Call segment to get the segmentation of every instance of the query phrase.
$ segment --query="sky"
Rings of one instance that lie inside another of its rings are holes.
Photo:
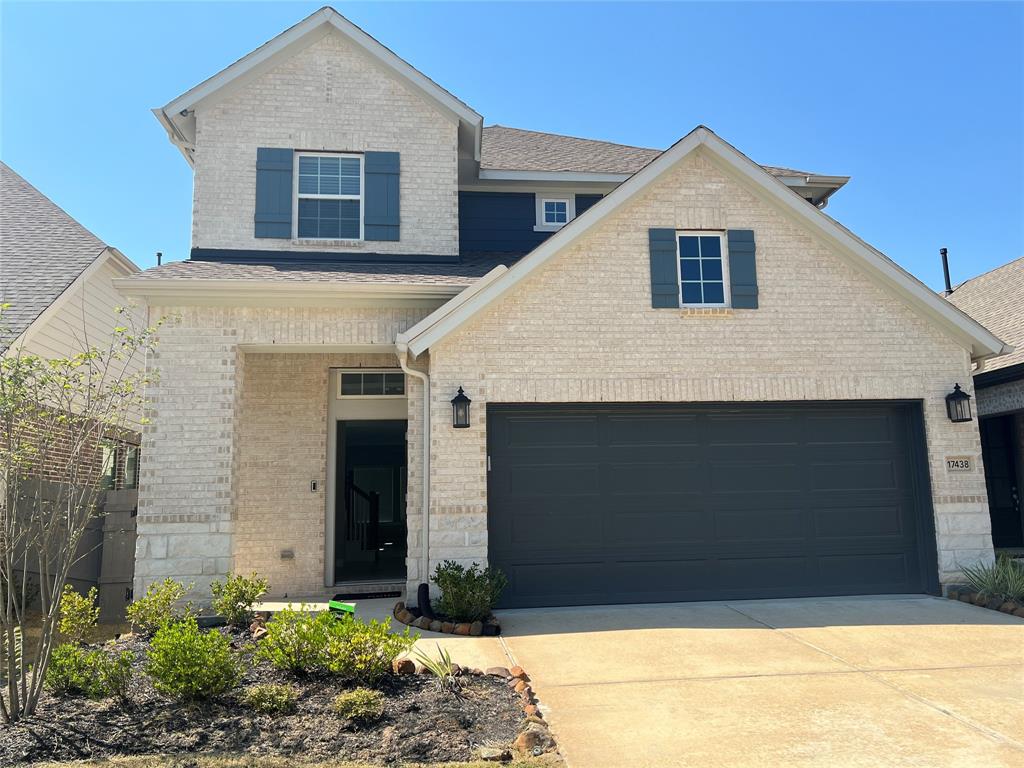
[[[759,163],[853,177],[829,204],[828,213],[937,290],[943,283],[938,248],[948,246],[954,284],[1024,255],[1024,2],[790,3],[379,3],[336,3],[340,12],[483,115],[485,122],[663,149],[702,123]],[[190,245],[192,171],[150,113],[321,7],[306,2],[66,3],[0,1],[0,157],[95,234],[146,268],[162,250],[165,261],[187,258]]]

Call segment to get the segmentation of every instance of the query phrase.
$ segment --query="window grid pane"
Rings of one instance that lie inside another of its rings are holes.
[[[680,261],[681,296],[683,304],[724,305],[725,295],[720,236],[705,236],[685,235],[678,237]]]
[[[405,394],[405,377],[403,373],[365,372],[342,372],[341,377],[341,386],[340,395],[345,396],[400,396]]]

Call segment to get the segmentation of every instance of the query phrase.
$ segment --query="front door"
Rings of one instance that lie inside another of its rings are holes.
[[[989,503],[993,543],[995,548],[1024,548],[1024,522],[1022,516],[1019,479],[1016,470],[1016,453],[1014,443],[1014,414],[979,419],[986,483]]]
[[[405,435],[408,423],[404,420],[339,420],[337,424],[337,463],[335,477],[339,479],[335,500],[335,582],[401,580],[405,578],[407,453]]]

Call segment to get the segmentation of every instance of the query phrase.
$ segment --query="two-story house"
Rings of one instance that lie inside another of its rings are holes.
[[[274,596],[412,588],[445,559],[494,563],[509,575],[506,605],[524,606],[776,596],[935,592],[965,564],[992,557],[977,421],[951,421],[946,398],[957,383],[970,392],[972,362],[1002,353],[1001,341],[821,211],[847,178],[758,165],[704,126],[661,151],[482,124],[482,116],[334,11],[326,7],[154,113],[194,171],[192,255],[120,282],[170,321],[150,362],[160,373],[145,434],[138,522],[137,587],[168,575],[204,586],[230,569],[267,575]],[[949,456],[971,456],[970,472],[946,469]]]

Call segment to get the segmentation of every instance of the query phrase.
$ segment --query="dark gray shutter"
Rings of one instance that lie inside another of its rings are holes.
[[[727,230],[728,241],[729,277],[731,292],[731,307],[738,309],[758,309],[758,292],[756,272],[754,230]]]
[[[650,228],[649,233],[650,267],[651,277],[652,308],[676,308],[680,306],[677,258],[676,230],[667,228]]]
[[[293,156],[293,149],[257,148],[257,159],[255,221],[254,237],[259,238],[292,238]]]
[[[364,201],[364,239],[368,241],[398,241],[400,237],[400,213],[399,209],[400,191],[400,154],[396,152],[366,152],[364,159],[365,196]]]

